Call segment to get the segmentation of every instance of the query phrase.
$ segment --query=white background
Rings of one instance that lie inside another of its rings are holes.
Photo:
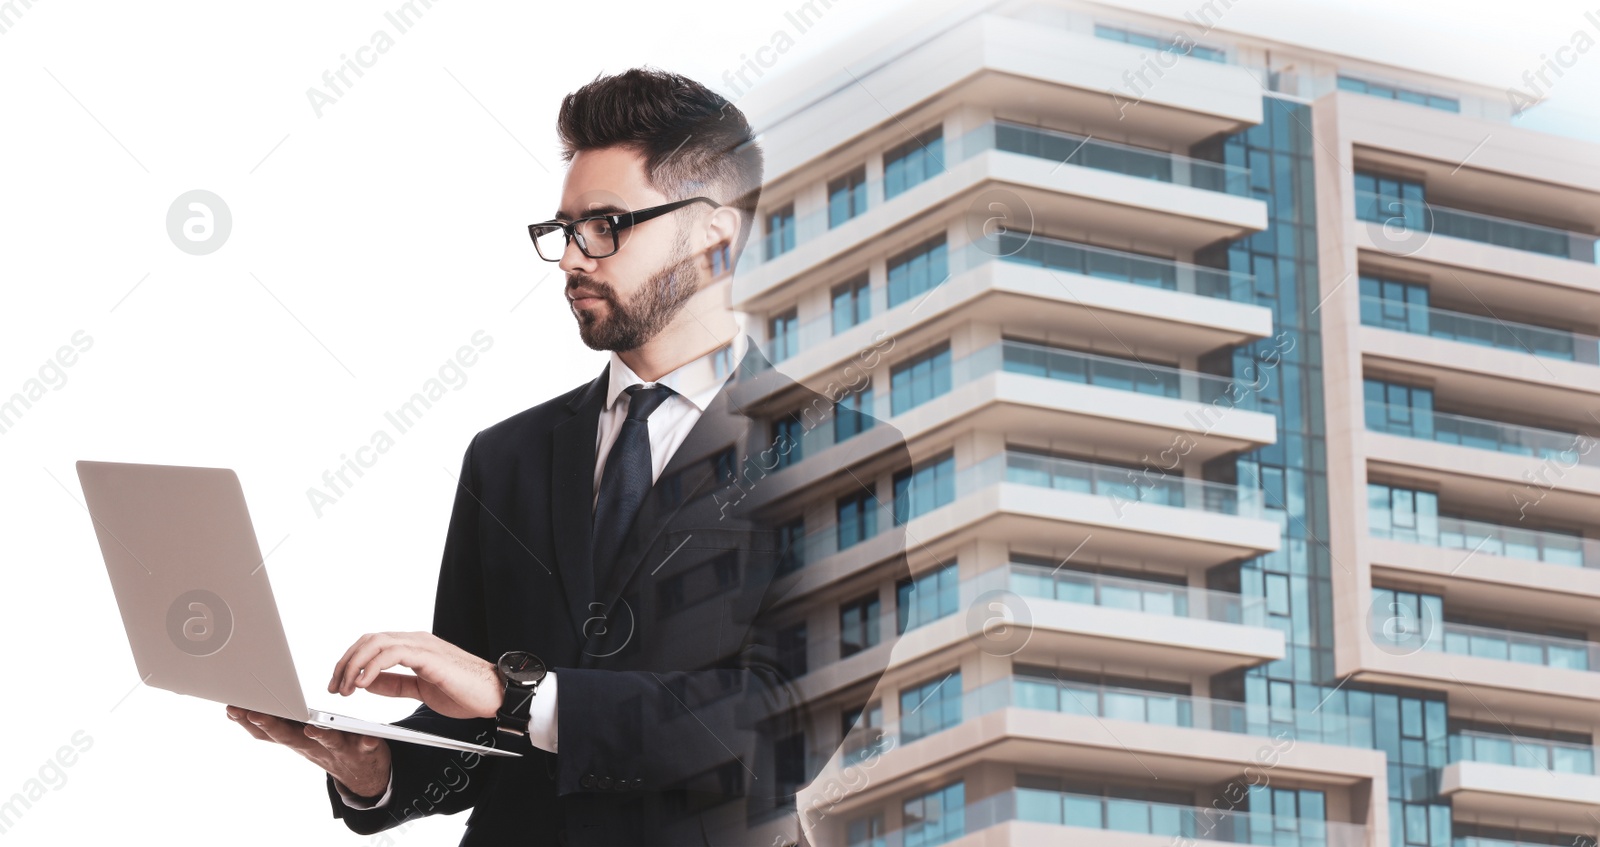
[[[6,843],[105,843],[120,836],[164,843],[383,843],[352,835],[330,818],[319,772],[293,754],[251,740],[213,704],[135,685],[138,679],[72,466],[78,458],[231,467],[243,481],[277,595],[309,701],[367,717],[400,718],[411,705],[362,695],[346,703],[321,692],[334,660],[363,631],[428,628],[438,561],[461,454],[475,431],[592,378],[605,358],[580,344],[561,294],[563,278],[534,256],[524,225],[550,216],[562,173],[552,127],[560,96],[599,74],[646,63],[695,77],[731,96],[723,75],[769,41],[798,2],[735,0],[690,5],[616,0],[551,4],[440,0],[318,118],[305,94],[380,29],[399,0],[336,3],[99,2],[36,0],[0,37],[0,399],[18,390],[79,329],[94,345],[0,440],[0,625],[6,651],[0,701],[0,801],[17,791],[80,729],[94,745],[4,836]],[[1586,24],[1581,3],[1457,4],[1442,18],[1422,3],[1236,1],[1224,25],[1509,86]],[[382,415],[403,403],[480,329],[495,346],[320,519],[305,494],[387,423]],[[234,217],[228,243],[207,257],[179,252],[166,234],[166,209],[179,194],[200,187],[222,196]],[[1600,48],[1584,56],[1527,123],[1593,136]],[[784,73],[864,27],[896,28],[893,4],[839,0],[770,72]],[[455,844],[464,818],[430,819],[395,837],[399,844]],[[1195,3],[1129,4],[1178,15]]]

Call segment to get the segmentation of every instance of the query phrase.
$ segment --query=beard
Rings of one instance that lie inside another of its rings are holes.
[[[670,322],[697,291],[696,257],[688,254],[686,243],[680,243],[671,263],[651,275],[627,303],[623,303],[609,284],[582,274],[568,275],[569,285],[592,291],[606,302],[605,316],[601,316],[593,309],[574,309],[582,341],[592,349],[618,352],[636,349],[648,341]]]

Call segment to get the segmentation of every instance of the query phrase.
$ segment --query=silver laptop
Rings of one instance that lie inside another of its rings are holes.
[[[297,721],[369,736],[497,756],[517,756],[521,754],[307,708],[238,477],[228,469],[78,461],[77,470],[142,682],[151,686]]]

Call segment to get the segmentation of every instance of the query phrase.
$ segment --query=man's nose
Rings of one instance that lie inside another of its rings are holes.
[[[569,275],[578,272],[589,273],[597,268],[597,261],[585,255],[579,247],[575,238],[567,243],[561,260],[558,266]]]

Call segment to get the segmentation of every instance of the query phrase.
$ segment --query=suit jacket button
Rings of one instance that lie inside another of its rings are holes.
[[[631,781],[631,787],[635,789],[639,789],[642,785],[642,778],[635,777]]]
[[[608,776],[599,777],[598,783],[598,787],[603,790],[608,790],[612,788],[613,782],[612,778]]]
[[[591,788],[595,787],[596,781],[596,777],[591,773],[586,773],[580,779],[580,785],[585,788]]]

